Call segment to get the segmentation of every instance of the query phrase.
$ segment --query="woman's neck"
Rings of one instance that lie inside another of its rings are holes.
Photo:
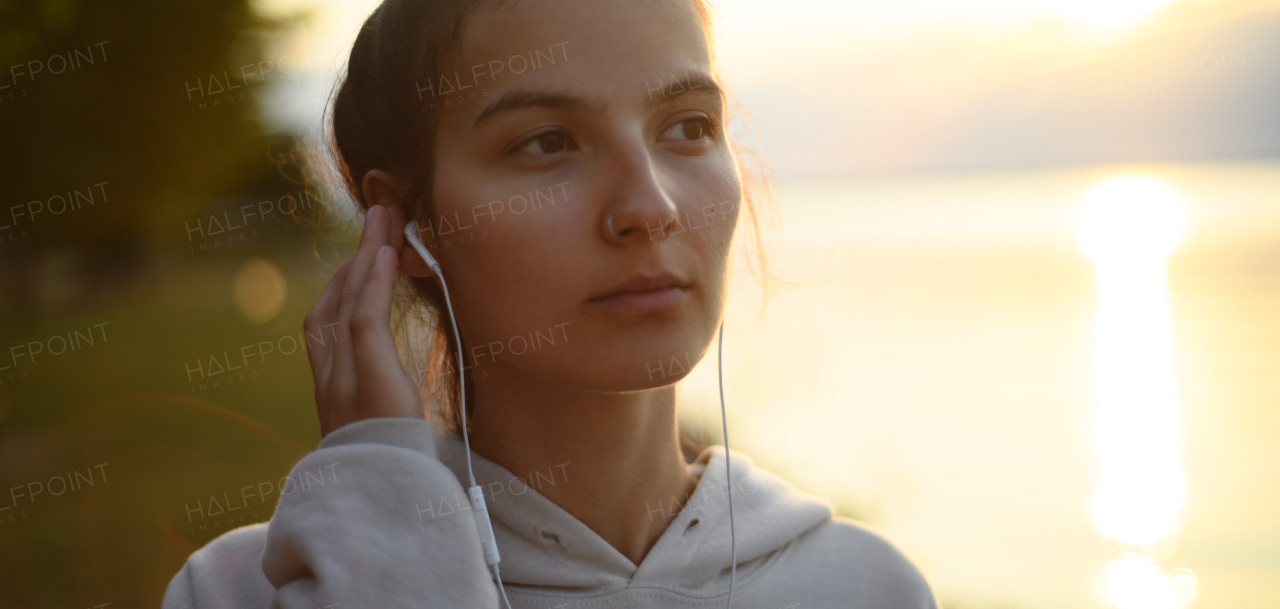
[[[589,527],[638,566],[695,488],[697,479],[690,474],[678,444],[673,386],[642,392],[615,394],[583,391],[555,386],[501,366],[492,366],[487,377],[477,380],[470,441],[473,450],[527,481],[543,480],[533,488]]]

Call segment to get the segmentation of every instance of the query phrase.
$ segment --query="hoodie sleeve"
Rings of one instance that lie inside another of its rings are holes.
[[[170,584],[163,605],[164,609],[260,606],[265,609],[372,608],[498,607],[497,591],[484,560],[478,534],[468,517],[465,526],[422,526],[421,511],[437,497],[465,497],[464,489],[451,471],[437,459],[434,426],[426,420],[405,418],[375,418],[352,423],[331,433],[293,468],[283,485],[275,514],[256,537],[261,544],[260,575],[245,577],[244,542],[216,540],[194,554]],[[256,604],[258,598],[269,599],[269,604]],[[247,605],[239,600],[256,599]]]

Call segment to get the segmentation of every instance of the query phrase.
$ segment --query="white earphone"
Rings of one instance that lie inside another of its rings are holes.
[[[424,245],[418,233],[416,219],[409,221],[405,227],[405,232],[406,236],[415,249],[426,263],[435,273],[437,277],[440,277],[440,266]]]
[[[512,609],[501,579],[498,565],[500,557],[481,487],[476,482],[472,468],[469,444],[469,433],[464,422],[463,433],[470,486],[468,492],[472,505],[478,531],[486,561],[492,568],[507,609]],[[446,283],[440,265],[427,249],[419,237],[416,220],[410,220],[405,227],[405,234],[410,243],[433,272],[443,290],[457,346],[457,362],[459,373],[460,405],[465,411],[465,379],[463,360],[462,344]],[[722,365],[723,319],[719,328],[718,351],[718,373],[722,414],[722,426],[724,437],[726,474],[728,482],[728,491],[731,532],[731,578],[727,606],[731,609],[733,585],[736,574],[736,533],[733,514],[732,483],[729,464],[727,421],[725,417]]]

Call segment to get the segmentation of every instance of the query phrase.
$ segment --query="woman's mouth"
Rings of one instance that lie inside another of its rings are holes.
[[[615,312],[631,314],[638,314],[670,310],[680,305],[685,299],[690,291],[689,287],[673,286],[641,291],[624,292],[589,300],[593,306]]]

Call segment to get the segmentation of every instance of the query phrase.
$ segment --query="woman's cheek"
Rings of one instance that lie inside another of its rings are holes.
[[[569,321],[567,303],[571,298],[573,288],[559,284],[579,270],[574,268],[566,268],[561,255],[550,246],[558,241],[554,235],[537,226],[521,225],[513,221],[499,227],[495,227],[475,250],[475,276],[484,280],[472,282],[470,309],[478,313],[472,323],[477,341],[494,346],[487,353],[491,358],[504,354],[511,355],[522,351],[519,337],[528,337],[533,333],[549,334],[556,325]],[[562,327],[554,332],[565,333]]]

